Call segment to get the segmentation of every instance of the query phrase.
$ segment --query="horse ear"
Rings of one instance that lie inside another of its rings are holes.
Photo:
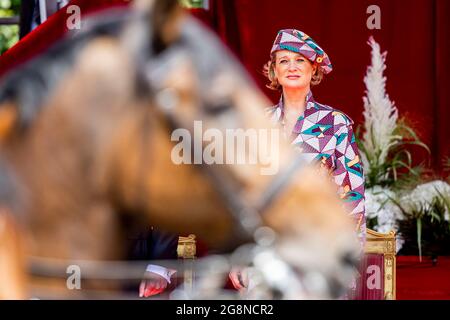
[[[152,12],[152,19],[154,31],[155,39],[161,41],[160,45],[165,46],[169,45],[178,38],[181,32],[181,22],[183,15],[184,11],[181,7],[178,0],[155,0],[155,6]],[[155,43],[154,42],[154,46],[159,44]]]
[[[139,10],[143,10],[149,13],[148,15],[149,19],[149,26],[152,37],[152,47],[155,53],[162,51],[172,43],[177,40],[181,32],[181,22],[184,16],[185,10],[180,5],[178,0],[137,0],[135,7]]]
[[[11,132],[15,126],[17,122],[17,110],[15,106],[11,103],[8,103],[4,104],[0,104],[0,145],[6,139]]]

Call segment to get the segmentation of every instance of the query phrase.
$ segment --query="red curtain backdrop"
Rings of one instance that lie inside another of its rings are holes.
[[[221,36],[237,54],[259,85],[275,103],[280,95],[265,88],[266,81],[260,72],[264,63],[268,60],[270,48],[278,30],[284,28],[297,28],[311,36],[328,53],[335,70],[317,87],[313,88],[316,100],[344,111],[358,124],[362,123],[363,99],[365,89],[363,78],[371,59],[370,48],[366,43],[372,34],[381,47],[382,51],[387,51],[387,92],[398,108],[401,116],[405,116],[409,123],[432,150],[432,165],[436,168],[441,168],[443,158],[450,156],[450,145],[448,137],[448,122],[450,117],[450,20],[447,16],[450,11],[450,0],[317,0],[313,1],[289,0],[211,0],[211,18],[213,25]],[[366,12],[369,5],[379,5],[381,12],[381,30],[369,30],[366,25],[369,16]],[[415,160],[425,160],[426,152],[413,148]]]
[[[440,168],[444,158],[450,155],[447,123],[450,119],[450,20],[448,16],[450,9],[450,1],[446,0],[277,0],[210,0],[209,11],[195,10],[191,12],[212,27],[233,50],[265,93],[275,102],[280,95],[265,88],[266,81],[261,74],[262,66],[268,59],[271,46],[277,31],[282,28],[296,28],[305,32],[318,42],[331,58],[335,70],[318,86],[313,89],[317,100],[346,112],[359,125],[362,121],[364,87],[363,79],[371,57],[367,39],[372,35],[384,51],[388,51],[387,60],[387,92],[398,108],[401,116],[405,117],[432,151],[432,163],[435,168]],[[66,14],[59,12],[0,57],[0,75],[13,68],[33,55],[44,50],[66,31],[65,22]],[[74,0],[70,3],[79,5],[84,14],[110,6],[127,4],[127,0]],[[378,5],[381,10],[381,30],[369,30],[366,25],[369,16],[366,12],[369,5]],[[426,160],[426,153],[417,148],[414,155],[416,160]]]

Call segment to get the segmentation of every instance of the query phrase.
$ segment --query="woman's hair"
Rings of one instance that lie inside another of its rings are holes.
[[[276,62],[275,55],[274,53],[271,58],[263,67],[263,74],[269,79],[270,83],[265,86],[269,88],[270,89],[278,91],[281,91],[282,88],[278,81],[278,80],[275,75],[275,66]],[[317,85],[322,81],[323,75],[324,75],[322,70],[318,67],[316,67],[316,71],[313,73],[311,81],[311,85],[313,86]]]

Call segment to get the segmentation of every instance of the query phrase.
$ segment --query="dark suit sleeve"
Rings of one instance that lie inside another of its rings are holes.
[[[154,260],[173,259],[177,259],[178,235],[157,230],[153,228],[147,228],[149,229],[140,233],[132,239],[130,258],[132,260]]]

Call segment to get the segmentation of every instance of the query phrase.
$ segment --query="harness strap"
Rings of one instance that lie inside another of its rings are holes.
[[[288,166],[284,168],[277,174],[267,189],[262,193],[261,197],[255,206],[248,203],[237,191],[237,184],[225,175],[224,171],[219,169],[219,165],[207,165],[202,162],[198,166],[205,175],[209,178],[212,183],[213,187],[227,206],[235,221],[233,233],[240,239],[253,239],[254,234],[257,229],[263,226],[263,222],[262,217],[269,207],[280,195],[285,189],[293,177],[295,172],[306,164],[306,161],[299,155],[292,159]],[[162,112],[171,131],[180,128],[184,128],[188,130],[192,133],[192,128],[183,122],[176,114],[172,108],[168,108],[156,102],[158,110]],[[221,112],[231,112],[231,106],[230,106]],[[190,145],[193,153],[195,142]]]

